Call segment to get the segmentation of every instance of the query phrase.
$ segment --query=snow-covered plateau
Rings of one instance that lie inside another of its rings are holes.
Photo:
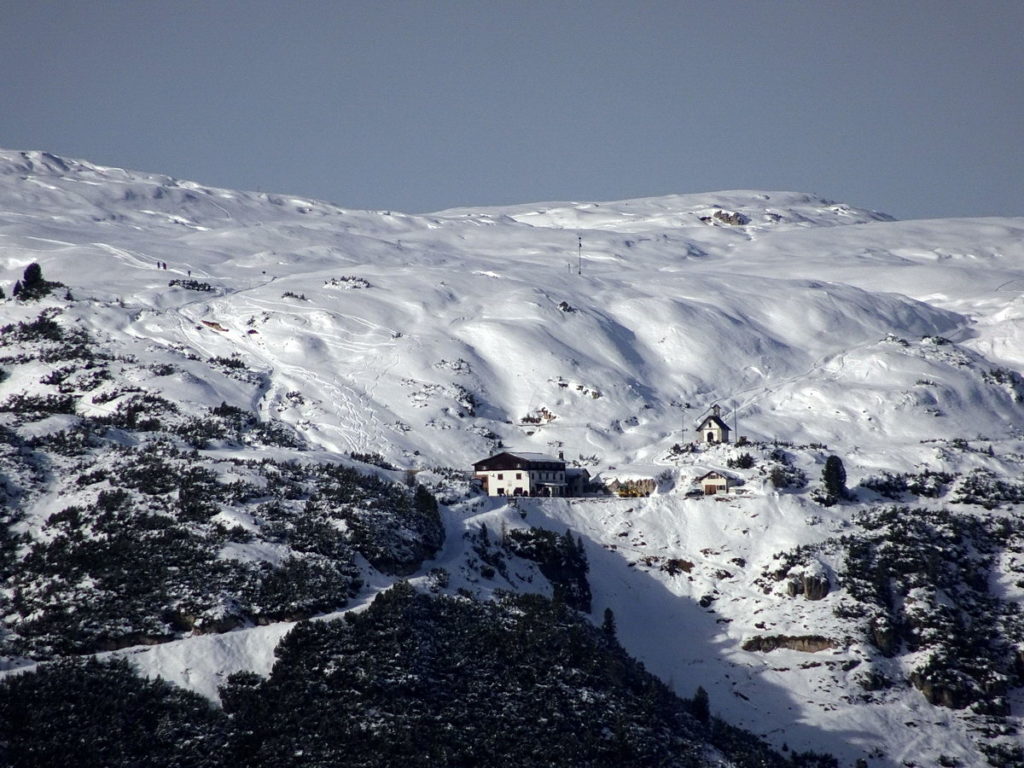
[[[705,688],[713,714],[765,738],[775,749],[831,752],[845,766],[1019,765],[1022,759],[1024,648],[1024,217],[906,221],[803,193],[731,191],[608,202],[557,202],[422,214],[350,210],[311,199],[229,190],[30,152],[0,151],[0,326],[9,327],[0,356],[0,425],[8,436],[0,478],[21,558],[34,542],[55,541],[69,506],[93,504],[123,452],[87,442],[94,480],[83,480],[83,448],[65,465],[37,466],[16,457],[87,420],[107,420],[106,440],[134,446],[159,430],[192,440],[197,456],[160,454],[167,467],[197,461],[219,479],[257,488],[276,483],[294,458],[354,468],[386,483],[422,482],[439,499],[444,545],[417,549],[415,521],[380,534],[406,547],[398,556],[357,545],[349,567],[332,574],[349,592],[333,605],[307,604],[319,616],[362,610],[400,577],[428,591],[490,596],[499,590],[552,593],[537,564],[502,546],[509,529],[533,527],[579,536],[588,558],[593,623],[610,607],[622,646],[683,697]],[[215,622],[232,613],[228,598],[202,608],[208,621],[140,631],[143,645],[109,644],[142,670],[213,698],[229,674],[244,670],[269,675],[277,642],[293,627],[287,610],[266,607],[260,621]],[[572,499],[487,498],[467,482],[473,463],[502,449],[559,455],[590,472],[595,493]],[[218,558],[257,567],[291,562],[287,544],[259,529],[274,513],[259,493],[237,493],[200,518],[246,534],[218,540]],[[102,364],[71,366],[39,350],[47,331],[40,318],[100,349]],[[32,263],[59,286],[38,300],[12,299],[12,288]],[[716,403],[733,432],[730,444],[704,445],[694,428]],[[821,474],[830,455],[842,459],[848,498],[829,498]],[[4,585],[5,636],[21,632],[13,604],[32,585]],[[649,479],[650,495],[625,498],[597,492],[598,485]],[[727,493],[703,497],[695,480],[713,470],[731,478]],[[221,422],[196,443],[192,417],[212,412]],[[22,668],[37,656],[5,650],[8,668]],[[364,531],[368,516],[330,524]],[[252,605],[271,605],[263,585]]]

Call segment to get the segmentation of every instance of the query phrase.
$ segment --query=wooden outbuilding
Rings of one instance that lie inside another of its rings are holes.
[[[723,474],[715,471],[711,471],[695,479],[695,484],[699,486],[703,491],[705,495],[714,495],[720,493],[727,493],[730,489],[732,485],[731,479]]]

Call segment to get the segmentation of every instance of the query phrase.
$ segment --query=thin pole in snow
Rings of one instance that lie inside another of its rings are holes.
[[[578,235],[578,275],[582,275],[582,240],[581,235]]]

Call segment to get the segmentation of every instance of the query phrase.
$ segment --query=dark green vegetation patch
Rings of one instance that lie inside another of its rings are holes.
[[[788,766],[836,766],[832,758],[805,754],[783,759],[750,735],[709,716],[706,694],[685,702],[626,655],[613,636],[586,623],[564,605],[535,596],[506,597],[497,604],[426,596],[401,583],[377,598],[365,613],[330,622],[302,622],[278,645],[276,666],[268,680],[251,673],[233,674],[221,690],[224,712],[162,681],[146,681],[134,675],[126,663],[66,662],[0,681],[0,759],[19,766],[89,765],[120,766],[141,765],[383,768],[393,766],[676,766],[686,768],[710,765],[717,750],[740,768],[784,768]]]

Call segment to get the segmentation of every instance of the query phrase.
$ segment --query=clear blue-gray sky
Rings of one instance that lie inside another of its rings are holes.
[[[1024,215],[1024,4],[1021,0],[742,0],[613,1],[381,0],[217,1],[6,0],[0,9],[0,147],[45,150],[102,164],[163,173],[219,186],[305,195],[352,207],[425,212],[453,206],[560,200],[598,200],[739,188],[807,191],[903,217]]]

